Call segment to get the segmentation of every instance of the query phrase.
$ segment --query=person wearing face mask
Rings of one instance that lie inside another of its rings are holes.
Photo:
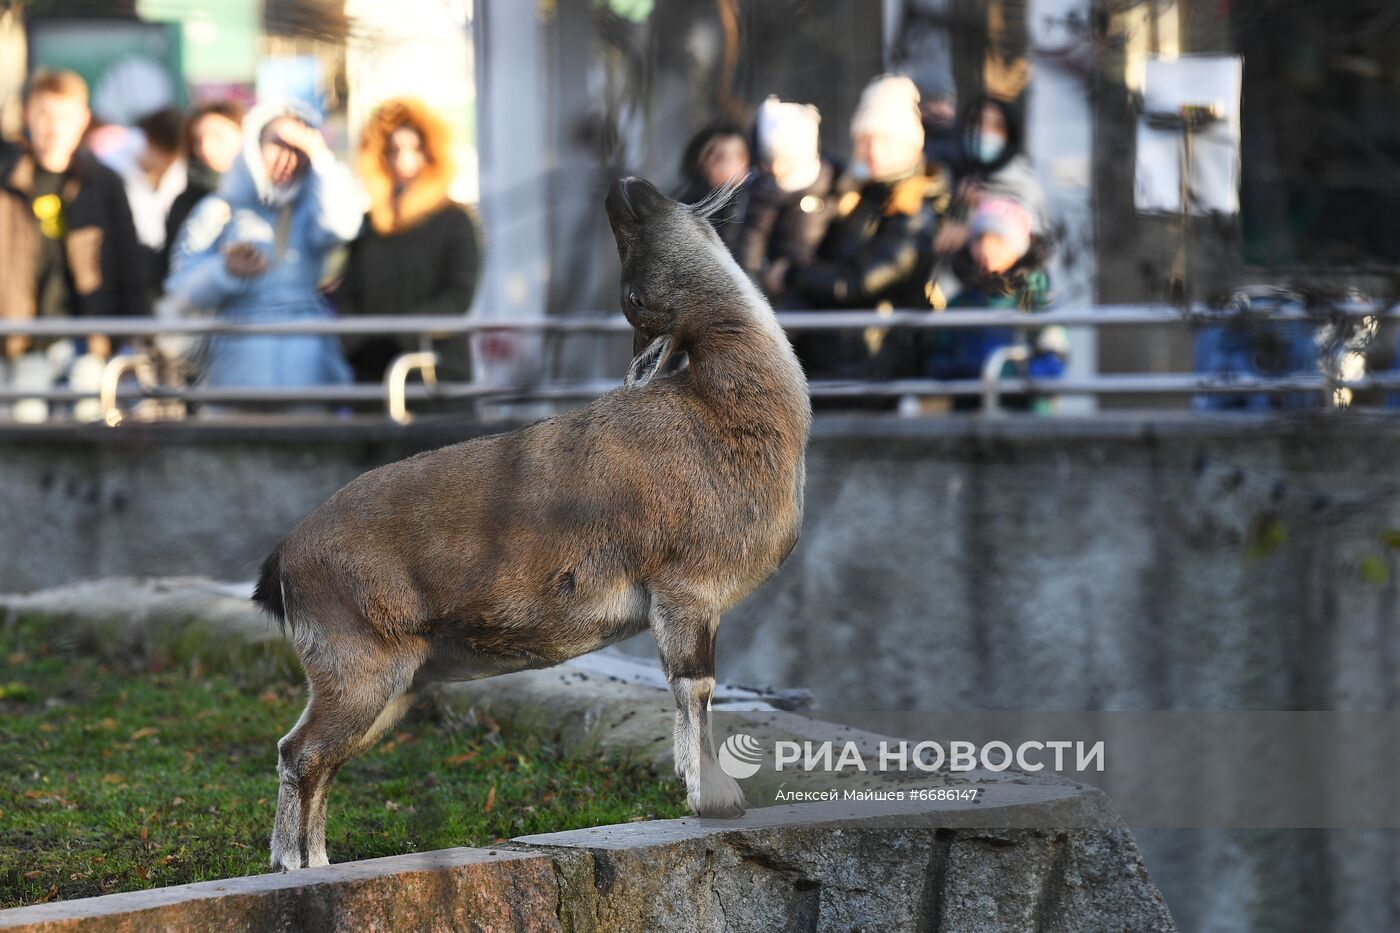
[[[450,199],[449,190],[455,176],[448,126],[422,102],[396,98],[380,105],[368,121],[361,136],[356,166],[372,202],[346,260],[344,276],[333,297],[338,308],[345,314],[462,315],[470,308],[480,271],[480,249],[476,223],[468,208]],[[344,338],[344,346],[358,381],[380,381],[394,357],[417,347],[417,338],[395,335]]]
[[[1023,147],[1023,126],[1017,109],[1004,100],[986,95],[971,100],[962,119],[962,158],[954,170],[958,181],[948,217],[940,227],[936,240],[936,251],[946,256],[963,248],[967,241],[968,221],[983,198],[1000,197],[1017,201],[1031,217],[1033,233],[1045,237],[1049,226],[1044,193]]]
[[[784,292],[785,273],[792,264],[810,262],[825,235],[835,211],[834,187],[841,169],[821,153],[819,143],[820,114],[812,105],[784,102],[771,95],[759,109],[756,128],[759,169],[751,186],[748,210],[739,238],[736,255],[742,268],[763,287],[776,306],[791,306]]]
[[[166,284],[167,295],[194,307],[214,310],[220,319],[240,323],[280,322],[329,316],[333,313],[317,288],[329,252],[356,236],[362,218],[349,170],[334,158],[319,131],[320,114],[298,101],[257,106],[244,121],[242,152],[220,182],[217,193],[201,200],[178,235]],[[209,386],[304,386],[350,382],[351,374],[337,339],[323,335],[216,336],[209,341],[202,379]]]
[[[928,308],[924,290],[932,264],[932,235],[938,220],[930,199],[937,189],[925,173],[923,154],[924,136],[917,89],[908,77],[885,75],[866,86],[852,120],[853,164],[837,188],[835,217],[813,260],[793,264],[785,276],[784,287],[807,307],[815,309]],[[793,344],[812,378],[862,379],[871,376],[871,362],[883,341],[883,332],[803,334]]]

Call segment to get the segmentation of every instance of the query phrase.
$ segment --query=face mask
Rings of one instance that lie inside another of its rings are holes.
[[[984,164],[990,164],[994,162],[1001,156],[1005,149],[1006,141],[1004,137],[993,135],[979,135],[977,139],[976,154],[979,161]]]

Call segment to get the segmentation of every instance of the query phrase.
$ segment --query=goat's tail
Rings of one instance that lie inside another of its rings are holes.
[[[265,612],[277,621],[281,630],[285,633],[287,618],[286,610],[283,600],[283,592],[280,561],[280,551],[281,547],[280,542],[264,561],[251,599]]]

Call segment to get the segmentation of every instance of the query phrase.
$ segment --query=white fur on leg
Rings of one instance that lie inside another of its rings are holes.
[[[676,769],[686,783],[688,804],[697,815],[708,818],[733,818],[744,813],[744,796],[737,783],[720,769],[716,760],[710,732],[709,701],[714,689],[714,678],[675,678],[671,684],[677,704],[675,743]]]
[[[309,717],[311,706],[309,699],[293,728],[278,741],[278,757],[277,774],[279,782],[278,801],[270,845],[270,856],[271,866],[274,871],[292,871],[300,868],[301,803],[299,786],[295,772],[289,765],[284,751],[304,727]]]
[[[271,843],[271,865],[273,870],[292,871],[301,868],[300,839],[302,828],[300,824],[301,805],[300,794],[295,776],[287,774],[279,764],[279,796]]]
[[[699,717],[706,699],[713,688],[713,678],[674,678],[671,683],[677,707],[674,738],[674,757],[677,774],[683,778],[688,788],[694,786],[699,774],[701,758]]]
[[[330,864],[326,850],[326,835],[325,831],[326,811],[326,799],[329,788],[329,780],[325,778],[315,790],[308,811],[309,816],[306,831],[308,860],[306,867],[322,867]]]

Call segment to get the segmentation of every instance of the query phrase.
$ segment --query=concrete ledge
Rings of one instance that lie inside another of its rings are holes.
[[[570,931],[875,931],[916,930],[944,933],[1042,933],[1048,931],[1162,933],[1176,929],[1160,894],[1148,877],[1127,830],[1065,832],[958,829],[929,825],[879,826],[862,821],[859,809],[806,804],[753,811],[731,824],[697,820],[671,821],[522,837],[515,842],[551,852],[559,869],[561,920]],[[934,807],[911,807],[903,816],[938,822]]]
[[[935,805],[910,805],[897,814],[883,807],[803,805],[754,810],[737,821],[670,820],[525,836],[498,850],[461,848],[370,860],[309,870],[162,888],[0,912],[0,929],[37,933],[76,929],[99,931],[254,930],[558,930],[578,933],[682,931],[851,931],[922,930],[940,933],[1041,933],[1045,931],[1171,933],[1174,925],[1126,830],[1037,831],[951,828],[968,820]]]
[[[0,929],[37,933],[76,930],[119,933],[208,930],[286,931],[290,933],[327,930],[350,931],[443,929],[462,930],[558,930],[558,888],[552,860],[526,852],[458,848],[354,862],[285,874],[270,874],[153,889],[0,911]]]

